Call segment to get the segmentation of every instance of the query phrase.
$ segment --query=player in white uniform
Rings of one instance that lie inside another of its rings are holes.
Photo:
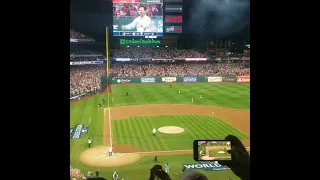
[[[127,25],[122,25],[122,30],[130,30],[136,28],[138,32],[151,32],[150,28],[151,26],[151,19],[145,14],[147,13],[146,10],[147,10],[146,7],[142,6],[139,9],[139,14],[140,16],[134,19],[133,22]]]
[[[152,131],[154,137],[155,135],[156,137],[156,129],[154,127]]]
[[[112,156],[112,147],[110,145],[109,150],[109,156]]]
[[[89,149],[91,147],[92,139],[90,138],[88,138],[88,143]]]

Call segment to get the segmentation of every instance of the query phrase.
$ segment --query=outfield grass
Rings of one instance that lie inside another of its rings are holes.
[[[173,84],[171,89],[168,84],[139,84],[117,85],[112,86],[112,94],[115,98],[115,102],[111,106],[122,106],[142,104],[191,104],[191,97],[198,99],[201,94],[204,98],[200,101],[196,100],[193,104],[216,106],[250,110],[250,85],[242,84],[211,84]],[[135,146],[147,151],[150,151],[169,148],[172,149],[191,149],[193,139],[201,139],[212,138],[212,133],[208,134],[204,133],[201,136],[194,133],[170,135],[170,142],[165,142],[169,135],[159,134],[162,139],[157,147],[150,139],[150,127],[156,126],[159,127],[165,125],[174,125],[181,126],[182,121],[191,121],[191,119],[202,118],[209,122],[209,126],[214,126],[216,131],[215,136],[220,139],[223,139],[225,135],[231,133],[235,134],[241,138],[247,137],[220,120],[212,117],[197,115],[184,115],[182,116],[167,116],[164,118],[160,116],[143,117],[138,123],[137,117],[131,117],[122,121],[113,121],[113,136],[116,143],[129,142],[133,142]],[[70,146],[71,165],[80,169],[82,173],[86,174],[89,169],[95,171],[97,168],[86,166],[79,161],[79,157],[80,153],[87,149],[87,137],[93,137],[93,147],[102,145],[103,123],[103,108],[98,108],[97,104],[102,102],[103,97],[106,101],[108,96],[106,94],[93,97],[87,100],[70,105],[70,126],[71,128],[78,124],[84,124],[89,127],[88,135],[83,135],[81,139],[71,139]],[[153,157],[145,157],[136,163],[119,168],[100,168],[101,176],[110,179],[113,171],[118,171],[120,176],[126,179],[147,179],[149,176],[149,170],[153,163]],[[194,163],[192,155],[168,155],[159,157],[160,163],[164,165],[168,161],[170,165],[170,176],[175,180],[179,178],[179,173],[181,170],[181,164]],[[211,179],[227,179],[230,175],[234,179],[238,179],[229,171],[221,172],[203,172]],[[184,128],[197,128],[197,132],[207,130],[201,126],[201,121],[192,121],[192,122],[182,124]],[[133,134],[120,135],[119,133],[122,126],[131,126]],[[142,138],[147,143],[144,148],[138,138]],[[179,89],[181,89],[181,94],[177,94]],[[129,93],[128,97],[125,96],[125,92]],[[192,141],[189,143],[185,137]],[[147,128],[141,128],[145,126],[149,126]],[[148,132],[142,130],[147,129]],[[91,120],[89,125],[90,116]],[[194,124],[188,125],[190,123]]]
[[[144,151],[184,150],[193,148],[193,141],[196,139],[224,139],[229,134],[235,135],[242,140],[247,139],[248,136],[238,131],[238,130],[213,116],[206,116],[194,114],[188,115],[170,115],[152,116],[130,117],[125,120],[115,121],[112,122],[113,136],[116,144],[129,144],[139,148]],[[161,127],[163,126],[177,126],[185,128],[185,132],[173,135],[160,133],[158,132],[156,137],[153,137],[150,130],[154,127]]]
[[[143,104],[191,104],[191,97],[195,98],[195,102],[192,104],[213,106],[234,108],[241,109],[250,110],[250,85],[246,84],[211,84],[173,84],[171,89],[168,84],[132,84],[112,85],[112,94],[115,98],[115,103],[112,103],[111,106],[121,106]],[[197,100],[201,94],[204,98],[200,100],[202,101],[197,101]],[[125,96],[125,92],[129,92],[129,97]],[[179,89],[181,89],[181,94],[178,94]]]

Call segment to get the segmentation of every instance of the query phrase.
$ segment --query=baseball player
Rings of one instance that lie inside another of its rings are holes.
[[[95,173],[96,173],[96,177],[99,177],[100,172],[98,168]]]
[[[154,137],[155,135],[156,137],[156,129],[154,127],[152,131]]]
[[[113,180],[117,180],[118,178],[118,174],[119,173],[115,172],[113,174]]]
[[[112,147],[110,145],[109,150],[109,156],[112,156]]]
[[[166,163],[165,166],[165,172],[169,174],[169,168],[170,168],[168,163]]]
[[[199,155],[203,155],[202,156],[204,155],[203,150],[200,150]]]
[[[87,174],[87,178],[92,178],[92,171],[90,169]]]
[[[194,100],[192,97],[192,102],[193,104]]]
[[[179,88],[179,94],[181,94],[181,90]]]
[[[200,95],[200,99],[202,99],[202,95]]]
[[[88,138],[88,143],[89,149],[91,147],[92,139],[90,138]]]
[[[114,97],[112,97],[112,104],[114,101]]]

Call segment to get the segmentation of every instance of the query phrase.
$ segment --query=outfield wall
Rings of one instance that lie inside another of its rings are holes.
[[[180,76],[174,77],[137,77],[131,78],[111,77],[101,77],[101,85],[108,84],[118,84],[139,83],[207,83],[216,83],[223,82],[244,83],[250,83],[250,74],[246,75],[240,76],[204,76],[184,77],[178,77]]]

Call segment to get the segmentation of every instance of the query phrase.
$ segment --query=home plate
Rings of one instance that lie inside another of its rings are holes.
[[[211,113],[214,115],[214,112]]]

